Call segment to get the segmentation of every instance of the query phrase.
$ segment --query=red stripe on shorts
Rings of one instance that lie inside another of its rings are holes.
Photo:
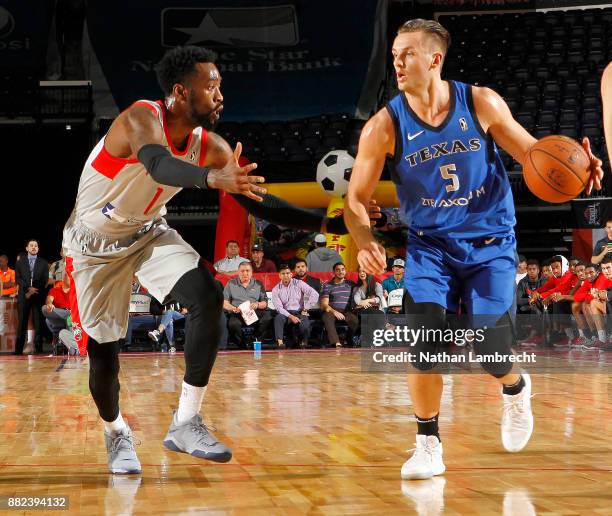
[[[82,327],[79,312],[75,285],[72,274],[74,270],[73,261],[71,257],[67,256],[66,259],[66,271],[70,280],[70,287],[69,296],[72,325],[72,331],[79,349],[79,354],[82,356],[86,356],[89,337]]]

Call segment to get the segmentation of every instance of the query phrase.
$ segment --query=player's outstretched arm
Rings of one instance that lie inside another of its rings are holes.
[[[318,212],[298,207],[282,199],[271,194],[262,194],[263,202],[256,202],[242,195],[232,194],[234,198],[248,213],[271,223],[296,229],[343,235],[349,232],[342,217],[327,217]],[[369,207],[369,215],[372,225],[380,216],[380,208],[373,200]]]
[[[188,188],[193,187],[222,189],[232,193],[242,193],[260,201],[256,194],[264,190],[256,185],[264,181],[262,177],[247,175],[258,166],[252,163],[242,168],[238,163],[242,145],[237,145],[235,150],[223,163],[216,168],[199,167],[175,158],[163,145],[163,129],[157,117],[148,107],[136,104],[120,115],[109,131],[105,144],[112,155],[119,157],[136,156],[145,167],[154,180],[164,185]]]
[[[497,144],[509,153],[518,162],[523,166],[526,153],[537,140],[524,128],[516,121],[506,103],[501,96],[489,88],[473,87],[474,104],[478,118],[485,132],[490,132]],[[591,176],[585,192],[590,195],[593,185],[599,191],[601,187],[601,180],[603,176],[602,161],[592,154],[589,140],[585,137],[582,141],[582,145],[589,157],[591,172]]]
[[[298,207],[270,194],[265,193],[265,190],[261,189],[261,197],[257,198],[231,193],[235,200],[252,215],[272,223],[288,227],[310,231],[327,232],[338,234],[346,234],[348,231],[342,218],[340,217],[329,218],[319,213]],[[229,144],[221,137],[214,133],[209,133],[206,154],[206,164],[210,166],[220,166],[233,157]],[[373,220],[380,217],[380,209],[374,202],[369,205],[369,215]]]
[[[608,64],[603,73],[601,81],[601,90],[603,110],[603,122],[606,145],[609,159],[612,160],[612,62]]]
[[[386,157],[394,154],[395,140],[395,133],[393,123],[389,114],[386,109],[382,109],[366,123],[362,131],[359,143],[358,153],[354,164],[345,203],[344,219],[351,235],[359,248],[358,257],[359,264],[370,274],[383,273],[386,267],[386,256],[384,248],[376,241],[372,233],[368,213],[368,205],[378,183],[383,169]]]

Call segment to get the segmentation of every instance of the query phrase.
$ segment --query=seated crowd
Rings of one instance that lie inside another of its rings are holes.
[[[609,236],[597,243],[590,263],[586,263],[574,257],[567,259],[559,254],[540,264],[537,260],[520,257],[517,278],[517,329],[523,338],[520,342],[523,347],[540,346],[575,346],[587,349],[612,350],[612,329],[606,316],[612,309],[612,219],[605,224]]]
[[[290,346],[304,348],[313,345],[337,347],[359,345],[362,316],[366,314],[385,314],[386,325],[401,321],[404,286],[404,259],[393,258],[390,274],[377,278],[360,269],[356,273],[348,273],[338,254],[326,247],[325,235],[316,235],[314,248],[306,257],[277,268],[274,262],[266,258],[261,243],[251,248],[251,260],[240,256],[237,241],[227,241],[226,257],[216,263],[219,287],[223,289],[223,310],[220,323],[222,327],[220,349],[248,349],[257,340],[278,348]],[[520,346],[579,346],[586,349],[612,350],[612,330],[606,317],[612,308],[612,219],[605,224],[608,237],[597,243],[590,263],[557,255],[541,263],[534,259],[519,257],[516,292],[517,336]],[[146,342],[144,347],[175,352],[190,318],[187,310],[175,303],[163,306],[144,289],[134,277],[127,334],[122,349],[138,349],[137,341]],[[38,311],[43,317],[50,334],[53,353],[62,341],[62,330],[71,329],[70,310],[70,284],[63,257],[49,266],[49,280]],[[7,256],[0,256],[0,296],[9,299],[17,296],[19,291],[19,274],[9,268]],[[32,321],[38,318],[33,308],[29,316],[25,353],[33,352],[35,330]],[[36,326],[37,344],[41,329]],[[24,297],[26,302],[31,293],[29,288]]]

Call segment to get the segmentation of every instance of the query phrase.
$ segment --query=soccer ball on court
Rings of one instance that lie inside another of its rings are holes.
[[[333,197],[344,197],[348,190],[348,186],[354,162],[354,158],[345,150],[334,150],[327,153],[318,163],[316,176],[317,180],[324,192]]]

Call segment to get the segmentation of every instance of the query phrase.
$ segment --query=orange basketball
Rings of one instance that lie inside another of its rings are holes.
[[[583,191],[587,184],[590,176],[589,167],[590,163],[587,153],[581,145],[571,138],[559,135],[552,135],[543,138],[536,142],[527,153],[523,169],[523,173],[526,184],[532,193],[539,198],[550,203],[563,203],[575,198]]]

